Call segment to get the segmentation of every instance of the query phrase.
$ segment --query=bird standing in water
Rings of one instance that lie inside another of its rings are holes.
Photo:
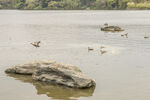
[[[30,44],[34,45],[33,46],[37,48],[38,47],[40,47],[40,45],[39,45],[41,42],[42,41],[38,41]]]

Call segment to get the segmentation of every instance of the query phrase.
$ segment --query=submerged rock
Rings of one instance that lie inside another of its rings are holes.
[[[95,81],[84,74],[82,72],[78,67],[71,65],[64,64],[53,62],[55,61],[39,61],[41,62],[36,62],[20,65],[14,66],[5,70],[6,73],[11,73],[27,75],[32,75],[32,78],[37,81],[42,81],[47,83],[51,83],[63,85],[74,88],[88,88],[96,85]]]
[[[117,26],[105,26],[101,28],[101,31],[109,31],[113,32],[118,31],[123,31],[125,30]]]
[[[16,78],[14,79],[16,80],[20,80],[21,82],[28,83],[32,84],[35,88],[37,92],[38,95],[43,95],[43,94],[48,96],[49,97],[53,98],[51,99],[62,100],[73,100],[69,98],[74,98],[87,97],[92,96],[94,92],[95,88],[95,87],[84,89],[77,89],[65,87],[59,85],[51,84],[48,83],[48,84],[44,82],[34,81],[31,76],[27,75],[13,74],[6,74],[10,77]]]

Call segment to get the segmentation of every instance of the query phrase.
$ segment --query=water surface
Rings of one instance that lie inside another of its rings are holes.
[[[68,100],[150,100],[150,60],[150,39],[144,39],[144,36],[150,36],[150,11],[35,11],[1,10],[0,13],[0,82],[0,99],[5,100],[51,100],[55,99]],[[48,85],[44,83],[39,83],[32,80],[30,76],[25,77],[16,75],[8,75],[4,73],[4,70],[10,66],[18,64],[27,63],[31,61],[36,61],[39,60],[54,60],[60,62],[72,64],[80,67],[81,70],[86,74],[96,80],[96,87],[94,88],[82,90],[66,88],[66,87],[52,85]],[[116,33],[109,33],[100,31],[100,27],[106,22],[111,25],[116,25],[120,26],[126,30],[124,32]],[[41,41],[41,47],[37,48],[33,47],[30,43],[39,40]],[[100,46],[104,46],[107,47],[102,49],[108,52],[101,54],[100,50]],[[121,38],[121,34],[126,34],[124,33],[129,33],[128,38],[122,37]],[[94,51],[87,51],[88,46],[94,48]]]

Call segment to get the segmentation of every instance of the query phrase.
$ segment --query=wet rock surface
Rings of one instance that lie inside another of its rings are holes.
[[[108,31],[112,32],[119,31],[123,31],[125,30],[118,26],[105,26],[101,28],[101,31]]]
[[[32,62],[25,64],[21,64],[10,67],[4,71],[7,73],[21,74],[24,75],[31,75],[43,65],[49,65],[55,63],[54,61],[40,61],[38,62]]]
[[[32,78],[37,81],[41,81],[43,82],[56,84],[63,85],[68,87],[77,88],[87,88],[92,87],[96,85],[95,81],[84,74],[82,72],[78,67],[72,65],[57,63],[54,61],[41,61],[37,62],[34,62],[21,65],[19,65],[13,66],[5,70],[7,71],[4,72],[9,73],[19,74],[26,75],[32,75]]]

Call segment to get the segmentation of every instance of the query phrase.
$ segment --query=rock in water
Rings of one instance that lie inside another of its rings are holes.
[[[5,70],[6,73],[22,74],[23,75],[32,75],[36,70],[41,69],[39,68],[43,65],[49,65],[55,63],[54,61],[41,61],[37,62],[33,62],[25,64],[13,66]]]
[[[119,31],[123,31],[125,30],[117,26],[105,26],[101,28],[101,31],[108,31],[112,32]]]
[[[32,75],[33,79],[38,81],[42,81],[44,82],[58,84],[63,85],[74,88],[88,88],[96,85],[95,81],[84,74],[82,72],[78,67],[71,65],[64,64],[58,63],[57,63],[54,61],[39,61],[41,62],[36,62],[20,65],[16,66],[6,69],[6,71],[4,72],[9,73],[21,74],[28,75]]]
[[[32,84],[35,88],[37,92],[38,95],[47,95],[47,96],[52,98],[56,100],[70,100],[70,98],[74,98],[87,97],[92,96],[94,92],[95,88],[95,87],[84,89],[77,89],[69,88],[57,85],[49,84],[48,82],[48,84],[45,82],[33,81],[32,77],[28,75],[12,74],[6,74],[10,77],[12,77],[16,79],[16,80],[20,80],[21,82],[28,83]]]
[[[33,79],[36,80],[48,82],[52,83],[56,83],[61,85],[65,85],[69,87],[82,88],[87,88],[92,86],[96,84],[95,83],[92,79],[89,78],[81,72],[82,71],[75,66],[62,64],[54,63],[56,64],[50,65],[49,65],[42,67],[33,74]]]

